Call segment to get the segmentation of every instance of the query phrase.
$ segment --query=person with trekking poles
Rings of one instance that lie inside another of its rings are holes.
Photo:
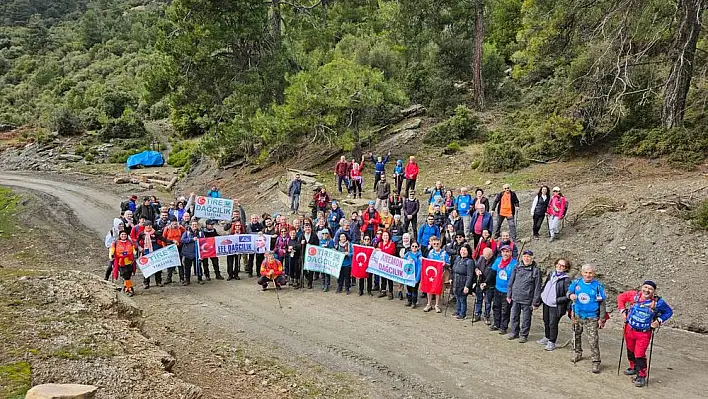
[[[658,328],[671,318],[674,310],[660,297],[655,295],[656,289],[656,283],[651,280],[645,280],[639,290],[632,290],[621,293],[617,298],[618,308],[624,319],[623,339],[626,343],[629,368],[624,371],[625,375],[632,376],[636,375],[634,381],[635,387],[643,387],[648,384],[653,339]],[[649,347],[649,360],[647,363],[646,351]]]
[[[538,344],[544,345],[546,351],[552,351],[556,349],[556,342],[558,335],[558,326],[561,319],[567,312],[570,301],[567,295],[571,280],[567,273],[571,266],[571,262],[564,258],[558,258],[554,265],[555,269],[549,273],[542,288],[541,297],[543,304],[544,337],[537,341]]]
[[[606,306],[606,294],[603,284],[594,278],[596,273],[596,266],[592,264],[584,264],[581,268],[582,277],[573,281],[568,288],[567,295],[572,302],[573,335],[573,355],[572,360],[573,364],[582,359],[582,333],[586,329],[592,355],[592,374],[600,373],[601,360],[600,355],[598,330],[604,328],[607,317]]]
[[[273,282],[277,290],[281,289],[281,286],[286,283],[285,279],[283,276],[284,271],[282,263],[279,260],[275,259],[273,252],[271,250],[265,254],[265,258],[260,268],[261,277],[257,281],[258,284],[262,286],[263,291],[267,290],[269,282]]]

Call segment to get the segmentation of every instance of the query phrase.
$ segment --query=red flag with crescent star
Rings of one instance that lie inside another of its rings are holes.
[[[425,258],[422,258],[421,271],[421,279],[419,289],[422,292],[430,294],[441,294],[443,287],[443,278],[444,262]]]
[[[351,276],[355,278],[367,278],[368,274],[366,271],[368,266],[370,257],[375,248],[353,244],[353,250],[352,267]]]
[[[208,237],[206,238],[202,238],[198,239],[198,257],[201,259],[212,258],[217,256],[216,246],[214,237]]]

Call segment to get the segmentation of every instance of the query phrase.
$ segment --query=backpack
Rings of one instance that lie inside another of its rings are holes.
[[[561,217],[563,219],[564,219],[568,211],[569,207],[569,202],[566,198],[565,204],[565,208],[563,213]]]
[[[129,210],[129,202],[127,199],[126,201],[122,201],[120,204],[120,207],[121,213],[125,212],[125,211]]]

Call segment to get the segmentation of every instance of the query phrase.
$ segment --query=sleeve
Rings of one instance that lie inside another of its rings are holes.
[[[420,208],[420,204],[418,200],[415,200],[414,203],[415,204],[413,213],[411,214],[413,215],[417,214],[419,212]]]
[[[467,275],[466,279],[465,286],[471,290],[474,282],[476,280],[476,276],[474,272],[474,263],[469,259],[465,259],[464,262],[466,263]]]
[[[672,309],[663,299],[659,299],[656,304],[657,315],[656,319],[662,324],[672,317],[673,313]]]
[[[565,295],[569,297],[574,291],[577,284],[577,280],[573,280],[575,281],[571,282]]]
[[[515,207],[519,207],[520,205],[518,198],[515,192],[512,192],[512,205]]]
[[[186,232],[182,233],[180,241],[182,244],[186,244],[192,241],[188,236]]]
[[[622,293],[618,295],[617,300],[618,311],[624,311],[626,308],[626,304],[630,302],[630,305],[634,303],[634,299],[638,291],[634,290],[630,290]]]
[[[184,209],[188,212],[191,212],[191,207],[193,203],[194,197],[195,197],[194,195],[190,195],[189,199]]]
[[[373,154],[369,156],[371,157],[370,158],[371,162],[375,164],[377,162],[376,159],[375,159]]]
[[[494,287],[496,282],[496,274],[497,274],[495,269],[490,268],[488,272],[485,281],[486,286],[487,284],[487,288],[492,287]]]
[[[109,251],[109,259],[113,259],[115,255],[115,243],[114,243],[110,246]]]
[[[541,276],[540,269],[536,268],[535,267],[536,273],[534,286],[533,305],[537,307],[540,306],[541,302],[541,281],[542,277]]]
[[[390,155],[386,155],[386,156],[383,161],[384,164],[388,163],[390,158]]]
[[[509,278],[507,286],[507,297],[508,299],[512,299],[512,295],[514,282],[517,272],[518,268],[518,264],[512,272],[510,277]]]
[[[538,201],[538,195],[535,196],[530,209],[530,213],[533,218],[534,214],[534,211],[537,205]]]
[[[570,301],[568,297],[568,291],[570,284],[570,280],[568,279],[563,279],[563,284],[567,287],[563,290],[564,294],[565,295],[557,297],[556,300],[557,304],[562,304],[566,303]]]
[[[492,203],[490,205],[490,212],[492,212],[496,211],[496,207],[499,201],[500,194],[497,194],[494,199]]]

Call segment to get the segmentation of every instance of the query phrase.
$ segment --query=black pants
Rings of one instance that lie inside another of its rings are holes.
[[[506,301],[507,293],[495,290],[494,292],[493,305],[493,318],[494,320],[493,325],[498,327],[501,330],[507,331],[510,320],[510,314],[511,304]]]
[[[405,232],[409,231],[408,228],[410,224],[412,227],[412,235],[417,241],[417,215],[413,215],[411,219],[410,220],[406,217],[405,216],[404,225],[404,230]]]
[[[386,291],[390,292],[388,293],[393,293],[393,281],[382,277],[380,279],[380,290],[382,293]]]
[[[286,262],[288,265],[288,274],[290,278],[298,280],[301,278],[301,262],[299,257],[291,257],[286,255]]]
[[[351,191],[355,198],[357,194],[358,193],[359,198],[361,198],[362,190],[362,181],[357,179],[352,179],[351,188],[352,186]]]
[[[162,271],[159,271],[154,274],[151,277],[154,277],[155,283],[159,285],[160,284],[162,283]],[[143,281],[144,286],[149,287],[150,283],[150,277],[145,277]]]
[[[228,255],[227,258],[227,272],[228,276],[232,278],[238,276],[240,269],[240,255]]]
[[[379,181],[381,177],[382,173],[378,172],[375,172],[374,182],[373,189],[375,191],[376,186]]]
[[[111,277],[111,276],[113,269],[113,260],[110,260],[110,258],[107,262],[107,267],[105,273],[105,280],[108,281]]]
[[[480,235],[478,235],[473,232],[472,233],[473,241],[473,245],[472,249],[477,248],[478,243],[482,236]],[[482,255],[480,252],[477,257],[482,256]]]
[[[347,292],[350,290],[351,284],[351,266],[341,267],[340,274],[338,280],[338,286],[337,291],[341,291],[343,287],[345,288]]]
[[[212,267],[216,276],[220,276],[219,258],[218,257],[214,257],[212,258],[208,258],[201,260],[201,262],[203,273],[206,277],[210,277],[209,266],[209,261],[211,260]]]
[[[182,255],[182,251],[181,246],[178,246],[178,252],[180,260],[181,265],[178,267],[169,267],[167,270],[167,277],[168,283],[172,282],[172,276],[174,273],[176,268],[178,272],[180,277],[180,280],[183,280],[183,271],[182,264],[183,260]]]
[[[367,278],[358,278],[359,293],[363,294],[364,290],[364,283],[366,280],[366,288],[368,293],[372,293],[372,284],[373,276],[372,274],[368,274]]]
[[[546,214],[538,216],[534,215],[533,218],[533,225],[532,229],[533,233],[533,236],[538,236],[544,220],[545,219],[545,215]]]
[[[197,266],[197,262],[195,259],[185,258],[183,260],[183,265],[181,268],[180,276],[184,278],[184,281],[189,282],[190,282],[191,272],[192,268]]]
[[[313,286],[312,285],[314,277],[314,273],[313,271],[309,271],[303,270],[303,274],[305,279],[306,279],[308,284],[308,288]]]
[[[401,193],[402,185],[404,178],[404,176],[402,175],[397,175],[395,178],[395,182],[396,192],[400,194]]]
[[[409,304],[417,304],[418,298],[418,291],[419,283],[417,283],[414,287],[406,286],[407,290],[407,299]]]
[[[551,307],[543,303],[543,317],[545,332],[545,337],[551,342],[555,343],[557,339],[558,335],[558,326],[560,321],[563,316],[562,314],[559,314],[557,307]]]
[[[248,254],[248,261],[246,267],[246,271],[250,276],[254,274],[254,270],[256,275],[260,275],[260,270],[262,263],[264,259],[264,254]],[[255,267],[253,266],[255,261]]]
[[[405,197],[408,198],[410,190],[415,190],[416,183],[416,179],[407,179],[406,182],[406,186]]]
[[[274,281],[270,279],[265,276],[260,276],[258,280],[257,281],[258,284],[264,287],[264,288],[268,286],[269,282],[270,282]],[[279,276],[275,277],[275,283],[277,287],[279,287],[284,284],[285,284],[285,280],[283,276],[279,275]]]

